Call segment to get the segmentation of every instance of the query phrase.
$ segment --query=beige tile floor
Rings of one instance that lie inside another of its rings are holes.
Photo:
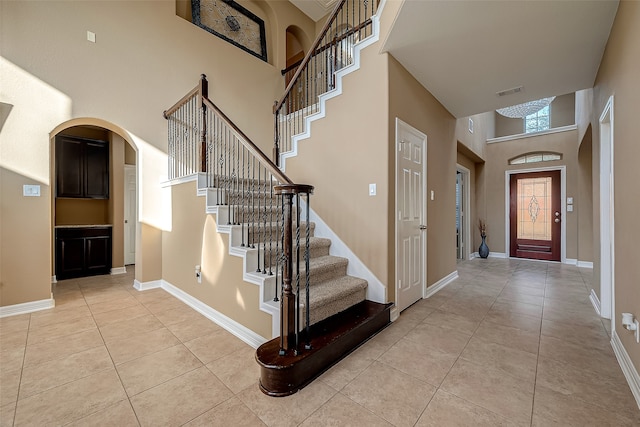
[[[422,300],[404,312],[399,319],[299,393],[287,398],[269,398],[258,391],[254,350],[160,289],[141,292],[132,289],[133,274],[60,281],[55,288],[55,309],[0,319],[0,426],[40,426],[61,425],[86,426],[297,426],[520,426],[640,426],[640,412],[612,352],[605,327],[588,302],[588,284],[593,271],[558,264],[492,259],[458,263],[459,279],[428,300]]]

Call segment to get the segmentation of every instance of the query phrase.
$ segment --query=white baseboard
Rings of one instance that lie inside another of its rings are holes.
[[[125,274],[126,272],[126,268],[124,265],[123,267],[119,267],[113,268],[110,270],[110,274],[113,275]]]
[[[139,291],[143,291],[158,288],[162,288],[162,280],[158,280],[145,282],[141,282],[136,279],[134,279],[134,283],[133,287],[137,290]]]
[[[488,258],[498,258],[505,259],[509,257],[504,253],[494,252],[490,252],[488,256]],[[481,258],[478,252],[473,252],[472,254],[471,252],[469,259],[471,260],[477,258]]]
[[[30,313],[43,310],[49,309],[55,307],[55,302],[52,296],[52,298],[24,303],[1,307],[0,308],[0,318],[17,315]]]
[[[175,286],[164,280],[161,280],[161,287],[166,291],[226,330],[253,348],[257,348],[268,340],[239,323],[214,309]]]
[[[390,321],[393,322],[399,318],[400,313],[397,305],[394,304],[390,311]]]
[[[619,364],[628,383],[639,409],[640,409],[640,375],[638,372],[615,330],[613,330],[612,335],[611,344]]]
[[[578,262],[577,259],[574,259],[566,258],[564,263],[570,265],[577,265]]]
[[[590,296],[589,298],[598,316],[601,316],[601,304],[597,295],[593,289],[591,289]]]
[[[579,261],[578,259],[577,264],[577,266],[583,268],[588,268],[593,269],[593,262],[585,261]]]
[[[51,282],[52,284],[56,284],[57,282],[56,274],[55,276],[54,274],[51,278]]]
[[[455,280],[459,277],[457,270],[439,280],[432,285],[427,288],[425,294],[425,298],[428,298],[432,296],[442,289]]]

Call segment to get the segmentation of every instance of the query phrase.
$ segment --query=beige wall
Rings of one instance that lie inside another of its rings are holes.
[[[470,150],[478,156],[483,158],[486,145],[486,140],[495,137],[495,117],[496,113],[493,111],[457,119],[456,124],[455,136],[457,141],[465,145]],[[469,129],[469,119],[473,120],[473,133]]]
[[[139,209],[138,240],[136,246],[141,253],[137,254],[136,279],[143,281],[161,279],[161,231],[169,222],[166,197],[158,185],[166,176],[166,157],[167,125],[161,113],[196,85],[200,73],[208,74],[210,96],[245,133],[267,152],[271,151],[273,128],[272,104],[281,94],[283,83],[280,72],[285,60],[285,29],[290,25],[313,28],[312,24],[289,2],[259,2],[273,14],[270,31],[277,37],[273,44],[276,67],[264,62],[176,16],[174,1],[122,2],[51,2],[3,2],[0,25],[2,85],[0,95],[4,123],[0,137],[0,167],[3,173],[1,203],[3,209],[1,222],[2,258],[1,263],[2,305],[26,302],[50,293],[52,220],[50,139],[62,123],[78,121],[82,124],[103,121],[106,128],[114,129],[137,149]],[[41,198],[21,197],[22,184],[41,183]],[[87,29],[96,33],[96,44],[86,41]],[[32,250],[34,246],[45,248],[42,254]],[[26,264],[30,274],[24,274]]]
[[[379,55],[375,45],[362,51],[360,69],[343,78],[343,94],[326,102],[326,118],[312,123],[312,137],[298,143],[298,156],[286,160],[286,174],[297,183],[311,184],[315,186],[314,194],[311,198],[311,207],[369,268],[382,283],[387,284],[390,276],[388,259],[394,245],[388,241],[388,198],[390,193],[388,163],[389,154],[388,139],[388,97],[387,88],[388,74],[386,54]],[[369,183],[377,183],[377,196],[368,196]]]
[[[640,318],[640,288],[639,284],[640,268],[636,255],[637,235],[637,213],[640,208],[640,188],[637,183],[640,179],[640,171],[637,166],[637,161],[640,156],[640,145],[638,139],[637,118],[640,112],[638,101],[640,97],[640,86],[638,82],[638,71],[640,67],[640,2],[630,1],[621,1],[596,80],[594,88],[593,153],[594,164],[599,161],[599,133],[598,118],[602,112],[610,96],[614,95],[614,188],[615,205],[614,209],[615,243],[615,312],[616,330],[637,371],[640,371],[640,346],[635,341],[632,333],[625,331],[620,324],[620,312],[631,312]],[[597,188],[599,176],[594,173],[594,187]],[[594,214],[594,224],[598,221]],[[596,287],[600,286],[596,277]],[[598,255],[595,262],[599,264]]]
[[[575,124],[575,93],[571,93],[556,97],[550,106],[551,112],[551,119],[550,128],[556,128]]]
[[[76,199],[71,198],[67,199],[56,199],[55,204],[55,225],[82,225],[111,224],[109,217],[109,200],[105,199]]]
[[[196,196],[196,186],[194,182],[171,186],[172,203],[172,219],[171,230],[162,233],[163,261],[162,278],[221,313],[238,322],[267,339],[272,339],[272,320],[270,315],[259,310],[260,297],[259,286],[242,281],[243,262],[242,258],[229,255],[229,235],[218,233],[216,229],[216,215],[206,215],[206,198]],[[195,276],[195,265],[201,265],[202,283],[198,283]]]
[[[395,171],[395,155],[390,154],[395,151],[395,118],[397,117],[427,135],[427,193],[434,191],[434,200],[427,198],[427,287],[456,270],[455,247],[455,189],[457,153],[455,135],[456,120],[424,87],[420,85],[398,61],[389,55],[389,171]],[[389,173],[389,246],[395,243],[394,227],[395,215],[395,173]]]
[[[489,144],[486,149],[486,164],[485,168],[486,178],[486,216],[487,228],[487,244],[492,252],[507,253],[509,248],[505,248],[505,170],[522,170],[543,167],[566,166],[566,196],[574,198],[574,212],[568,212],[564,219],[566,227],[566,257],[570,259],[577,259],[578,253],[577,244],[578,238],[577,233],[579,198],[579,192],[577,180],[578,159],[577,138],[577,129],[569,131]],[[559,161],[533,163],[522,165],[509,165],[508,160],[531,151],[549,151],[562,153],[563,158]]]

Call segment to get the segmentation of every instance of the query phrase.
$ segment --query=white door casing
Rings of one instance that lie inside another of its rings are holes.
[[[465,167],[458,164],[457,167],[457,172],[460,172],[461,176],[461,188],[462,190],[460,196],[461,197],[460,204],[461,208],[460,227],[461,232],[460,239],[462,246],[459,255],[458,255],[460,259],[470,259],[471,251],[471,226],[470,221],[471,217],[470,206],[471,206],[470,199],[470,171]]]
[[[426,154],[427,138],[424,134],[396,118],[396,260],[396,304],[401,312],[419,299],[424,298],[426,281],[426,205],[425,201],[426,181]]]
[[[124,264],[127,265],[135,264],[135,248],[136,226],[136,202],[137,198],[136,191],[136,166],[132,165],[125,165],[125,170],[124,185],[125,185],[124,194]]]

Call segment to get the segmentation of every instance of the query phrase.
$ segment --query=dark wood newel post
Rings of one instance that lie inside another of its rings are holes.
[[[201,108],[202,119],[201,140],[200,142],[201,146],[201,163],[200,172],[207,172],[207,145],[206,141],[207,137],[206,106],[204,102],[204,98],[208,98],[208,82],[205,74],[202,74],[199,86],[199,101]]]
[[[280,354],[283,355],[289,350],[297,351],[298,334],[296,318],[299,302],[292,286],[293,272],[293,253],[294,249],[293,234],[293,225],[294,221],[293,212],[293,198],[302,193],[309,195],[313,193],[314,186],[299,184],[284,184],[274,186],[274,193],[283,197],[283,218],[284,222],[283,239],[283,256],[284,268],[282,274],[283,278],[282,283],[281,315],[280,324],[281,328],[280,347],[281,345]],[[297,247],[298,253],[296,263],[300,263],[299,247]],[[299,219],[296,226],[300,227]],[[299,275],[299,267],[296,269]],[[298,205],[295,209],[299,209]],[[308,302],[306,306],[308,308]]]

